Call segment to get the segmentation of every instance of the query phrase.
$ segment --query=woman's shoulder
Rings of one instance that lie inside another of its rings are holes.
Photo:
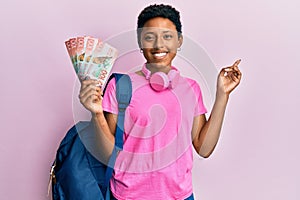
[[[198,87],[199,85],[197,81],[189,77],[183,76],[181,76],[182,81],[187,82],[190,86],[194,87]]]

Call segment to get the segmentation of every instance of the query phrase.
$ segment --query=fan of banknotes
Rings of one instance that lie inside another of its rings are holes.
[[[72,38],[65,42],[67,49],[73,65],[76,73],[80,80],[93,79],[100,80],[101,87],[105,84],[112,69],[112,67],[116,59],[118,54],[117,49],[106,43],[101,41],[101,39],[91,37],[87,36]]]

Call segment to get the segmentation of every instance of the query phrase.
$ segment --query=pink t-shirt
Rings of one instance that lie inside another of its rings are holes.
[[[192,144],[192,140],[191,131],[194,117],[206,113],[206,109],[203,104],[202,96],[200,88],[196,81],[188,78],[180,77],[178,83],[174,89],[168,89],[161,92],[157,92],[152,89],[148,80],[141,76],[134,73],[130,73],[133,91],[131,101],[125,113],[125,124],[124,145],[123,150],[119,154],[116,161],[114,173],[110,183],[112,192],[115,197],[120,200],[130,199],[135,200],[139,199],[148,200],[153,200],[184,199],[188,197],[192,194],[192,176],[191,172],[193,163]],[[118,110],[116,98],[115,80],[111,80],[108,84],[106,91],[103,98],[103,109],[108,112],[117,114]]]

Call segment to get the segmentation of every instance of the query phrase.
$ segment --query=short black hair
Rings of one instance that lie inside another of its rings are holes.
[[[166,18],[173,22],[176,27],[177,33],[178,31],[178,36],[181,36],[182,32],[182,25],[180,19],[180,13],[173,7],[169,5],[162,4],[156,5],[158,4],[154,4],[149,6],[148,6],[142,10],[138,17],[137,26],[137,37],[139,45],[140,46],[141,46],[140,42],[140,38],[141,30],[146,22],[151,19],[158,17]]]

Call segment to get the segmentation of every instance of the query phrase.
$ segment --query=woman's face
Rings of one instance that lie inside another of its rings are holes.
[[[146,58],[147,62],[153,70],[157,71],[169,68],[173,59],[176,56],[177,50],[182,44],[182,36],[178,38],[178,34],[176,30],[176,27],[173,22],[166,18],[157,17],[147,21],[142,28],[140,42],[141,40],[141,47],[143,50],[144,57]]]

